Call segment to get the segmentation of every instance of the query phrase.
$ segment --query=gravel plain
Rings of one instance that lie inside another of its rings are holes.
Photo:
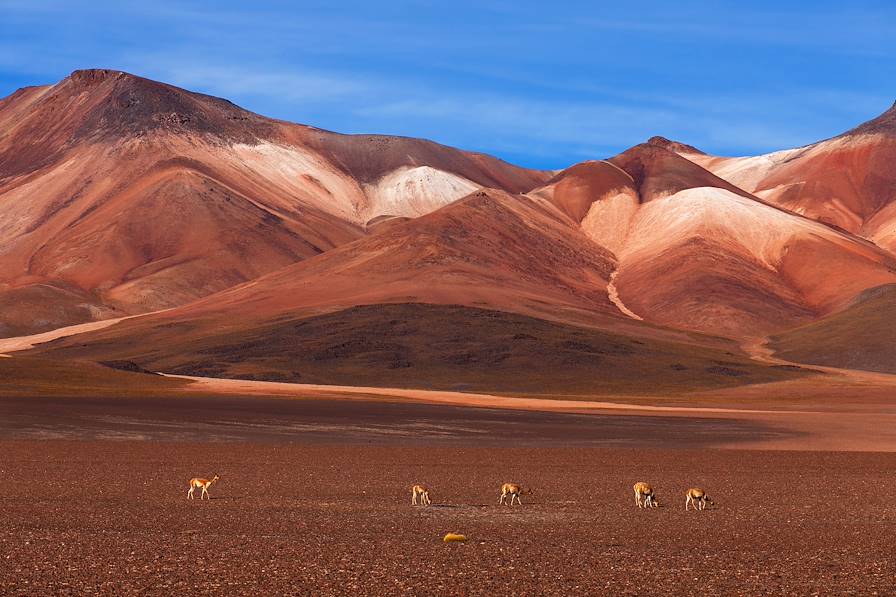
[[[542,445],[526,447],[427,445],[409,440],[396,445],[356,442],[199,442],[0,439],[0,591],[4,594],[305,594],[309,595],[684,594],[894,594],[896,569],[890,548],[896,527],[896,509],[891,496],[896,458],[893,454],[666,449]],[[522,506],[498,507],[498,486],[511,479],[532,489]],[[646,511],[635,507],[631,487],[639,479],[654,484],[663,507]],[[717,504],[704,512],[684,512],[684,491],[691,485],[703,486]],[[185,499],[189,477],[221,474],[207,501]],[[416,482],[430,485],[433,506],[411,507],[409,487]],[[461,532],[470,539],[462,545],[441,542],[446,532]]]

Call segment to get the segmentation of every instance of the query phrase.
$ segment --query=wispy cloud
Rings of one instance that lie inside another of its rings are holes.
[[[0,96],[21,85],[53,82],[79,67],[117,68],[226,98],[259,113],[347,132],[380,132],[417,136],[509,157],[528,165],[554,168],[588,157],[604,157],[659,133],[717,153],[757,153],[806,143],[841,132],[889,107],[896,92],[891,83],[896,77],[896,5],[870,1],[847,5],[829,0],[784,3],[761,0],[749,3],[720,0],[669,2],[649,0],[634,6],[583,2],[556,3],[546,10],[543,2],[499,0],[447,3],[403,0],[387,3],[306,1],[299,3],[276,2],[250,7],[235,0],[221,0],[213,5],[197,1],[0,0]]]
[[[446,130],[463,131],[474,130],[489,150],[524,154],[527,148],[542,155],[551,152],[591,158],[605,157],[656,135],[663,135],[721,153],[760,153],[807,144],[844,131],[835,124],[826,130],[819,130],[816,119],[808,120],[806,114],[815,114],[822,118],[844,106],[861,109],[861,115],[852,114],[851,126],[887,108],[891,102],[884,97],[832,90],[807,90],[790,95],[747,98],[719,95],[692,101],[685,97],[664,98],[656,102],[633,102],[612,98],[606,101],[578,102],[539,101],[511,96],[418,94],[411,98],[358,108],[358,112],[373,119],[410,122],[413,127],[429,121],[441,122]],[[452,136],[459,142],[469,142],[456,132]]]
[[[285,68],[281,70],[268,70],[264,68],[207,64],[188,64],[166,65],[157,62],[152,69],[160,73],[160,77],[170,83],[188,88],[205,90],[225,97],[274,97],[280,100],[294,102],[318,101],[360,96],[370,91],[372,84],[350,75],[345,76],[295,68]]]

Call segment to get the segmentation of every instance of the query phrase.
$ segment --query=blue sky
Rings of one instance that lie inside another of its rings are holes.
[[[474,2],[243,2],[135,2],[0,0],[0,97],[22,86],[55,82],[76,68],[112,67],[226,98],[258,113],[344,132],[389,133],[429,138],[463,148],[484,151],[530,167],[559,168],[581,160],[606,157],[657,134],[683,141],[711,152],[728,155],[751,154],[805,144],[837,134],[886,110],[896,98],[896,3],[807,1],[699,2],[541,2],[485,0]]]

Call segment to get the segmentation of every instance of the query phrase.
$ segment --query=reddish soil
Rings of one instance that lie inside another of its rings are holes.
[[[2,510],[0,592],[12,594],[106,593],[183,594],[193,590],[214,594],[312,594],[316,595],[449,594],[494,595],[512,589],[514,594],[890,594],[896,569],[888,544],[896,521],[896,509],[888,492],[867,490],[889,486],[896,456],[877,454],[793,453],[586,448],[426,447],[411,441],[399,446],[208,443],[12,441],[0,441],[0,506]],[[630,486],[640,479],[653,483],[663,507],[645,512],[634,507]],[[216,472],[222,476],[207,502],[186,500],[187,479]],[[497,506],[497,486],[511,478],[534,490],[515,508]],[[704,487],[717,505],[701,513],[684,511],[684,491],[693,484]],[[409,486],[419,481],[430,485],[433,507],[410,507]],[[441,537],[452,530],[469,536],[466,544],[443,544]]]

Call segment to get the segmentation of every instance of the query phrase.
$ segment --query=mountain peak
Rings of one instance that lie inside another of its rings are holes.
[[[44,101],[62,106],[68,105],[75,96],[85,97],[69,116],[73,121],[75,137],[143,135],[154,131],[168,131],[210,135],[247,142],[270,135],[273,128],[271,121],[247,111],[224,99],[197,93],[114,69],[81,69],[74,71],[54,87],[52,95]]]
[[[729,183],[692,161],[680,155],[675,151],[658,143],[641,143],[608,160],[612,164],[625,171],[632,179],[641,197],[642,202],[647,202],[656,197],[676,193],[682,190],[699,187],[718,187],[748,198],[754,198],[749,193]]]
[[[135,76],[122,71],[107,69],[79,69],[72,72],[67,78],[74,83],[81,85],[91,85],[104,82],[111,79],[136,78]]]
[[[848,135],[875,134],[896,134],[896,100],[893,105],[879,116],[871,120],[866,122],[851,130],[843,134]]]
[[[657,146],[678,153],[701,154],[705,154],[702,151],[692,146],[660,136],[654,136],[647,140],[647,145]]]
[[[207,138],[215,141],[256,144],[260,139],[276,139],[280,133],[279,123],[243,109],[226,100],[186,90],[117,70],[107,69],[84,69],[75,71],[56,84],[31,90],[21,90],[2,100],[0,109],[17,106],[16,110],[8,110],[17,123],[4,138],[6,145],[17,149],[0,155],[0,173],[7,176],[33,170],[53,160],[80,142],[113,143],[126,139],[169,135]]]

